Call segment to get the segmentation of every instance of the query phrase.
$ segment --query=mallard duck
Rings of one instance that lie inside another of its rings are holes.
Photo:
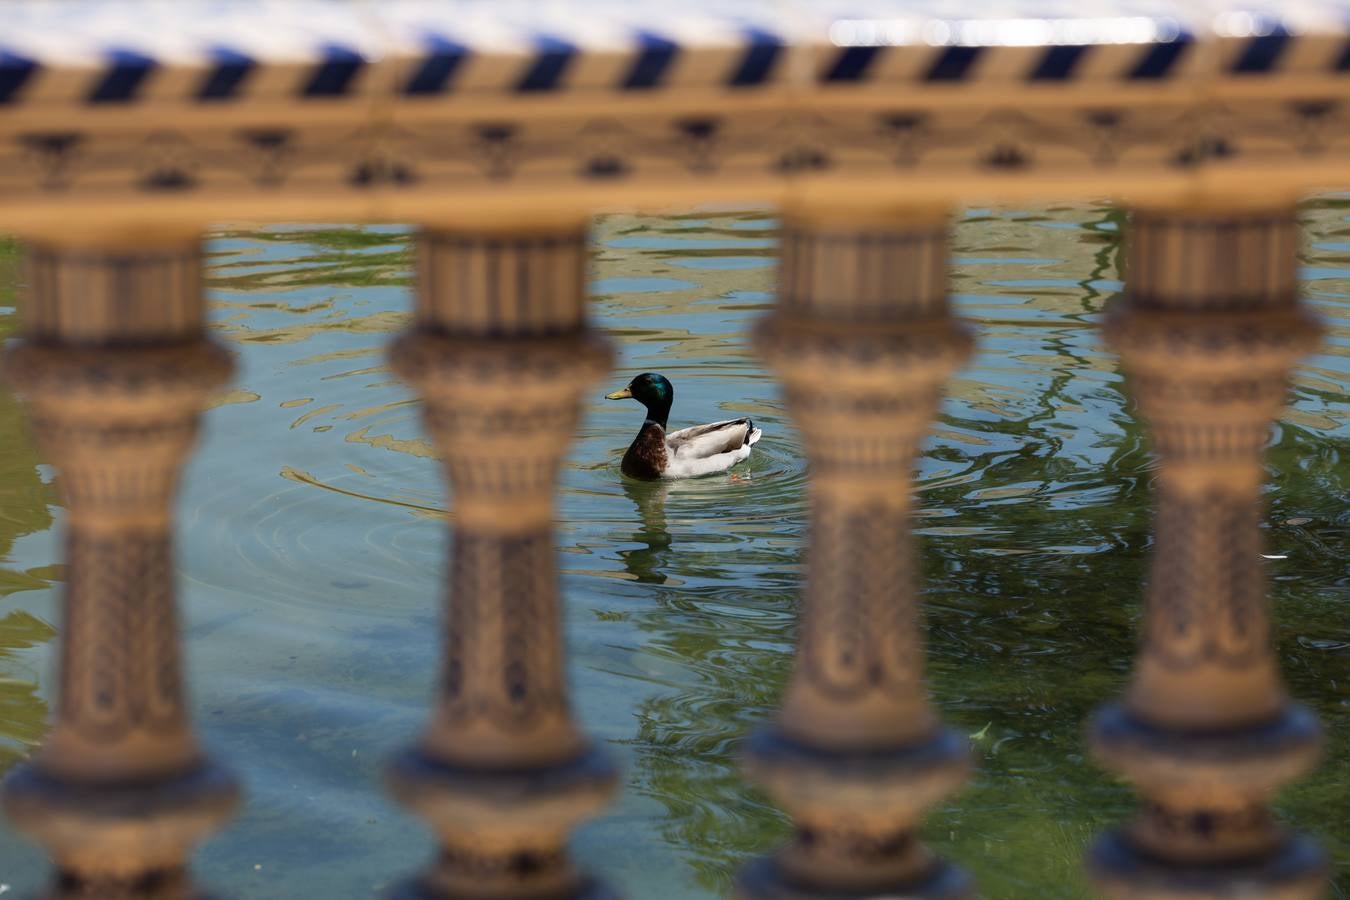
[[[667,421],[674,395],[673,385],[663,376],[655,373],[644,373],[636,377],[624,388],[606,395],[611,400],[633,398],[647,408],[647,418],[623,457],[621,471],[628,476],[641,479],[680,478],[720,473],[749,457],[752,447],[762,435],[750,418],[728,420],[667,432]]]

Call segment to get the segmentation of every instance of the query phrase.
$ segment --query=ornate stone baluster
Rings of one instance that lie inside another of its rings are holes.
[[[196,895],[184,870],[191,848],[230,814],[239,794],[232,778],[204,756],[192,733],[182,684],[171,543],[172,505],[178,473],[194,442],[200,410],[210,394],[225,383],[231,370],[229,355],[204,337],[201,252],[197,235],[132,248],[32,244],[27,252],[24,340],[6,353],[3,370],[30,409],[33,432],[46,459],[58,467],[65,506],[67,579],[61,634],[59,705],[50,735],[34,760],[13,772],[4,787],[4,806],[16,825],[46,845],[58,866],[50,898],[184,898]]]
[[[1279,828],[1268,807],[1274,790],[1315,764],[1321,731],[1309,710],[1287,699],[1271,648],[1259,525],[1263,448],[1286,396],[1288,373],[1297,358],[1314,347],[1320,329],[1299,307],[1296,256],[1299,234],[1293,208],[1270,211],[1144,210],[1134,212],[1128,238],[1127,294],[1108,317],[1105,336],[1121,357],[1159,458],[1154,549],[1141,647],[1124,701],[1101,709],[1092,727],[1092,743],[1100,759],[1138,785],[1146,804],[1137,819],[1097,843],[1088,860],[1094,879],[1105,895],[1122,898],[1227,897],[1312,898],[1324,891],[1325,859],[1312,841]]]
[[[420,743],[393,761],[389,778],[396,797],[431,822],[442,844],[438,861],[397,895],[421,898],[601,898],[610,892],[573,870],[565,851],[569,828],[604,804],[616,778],[604,755],[578,732],[570,716],[565,685],[552,519],[557,469],[574,433],[581,395],[610,367],[611,350],[585,326],[586,231],[579,226],[532,233],[424,232],[420,239],[416,327],[396,342],[390,355],[397,371],[423,394],[427,429],[440,450],[455,494],[444,651],[437,706]]]
[[[870,221],[848,212],[836,218],[788,212],[783,229],[778,309],[759,327],[756,344],[781,378],[789,410],[801,430],[810,466],[811,521],[806,589],[796,664],[777,723],[752,737],[747,748],[748,770],[794,816],[796,839],[772,858],[755,862],[743,873],[739,890],[745,898],[958,897],[970,891],[967,876],[925,850],[915,835],[921,813],[964,781],[969,764],[966,740],[941,725],[925,694],[915,555],[910,531],[911,475],[920,441],[935,417],[943,383],[971,352],[971,336],[949,311],[947,217],[924,213]]]

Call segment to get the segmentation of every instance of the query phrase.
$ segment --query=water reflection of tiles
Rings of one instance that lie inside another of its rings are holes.
[[[387,805],[377,784],[381,759],[422,725],[434,666],[446,496],[407,389],[392,379],[381,357],[386,340],[407,322],[410,248],[407,229],[290,226],[221,234],[211,243],[216,332],[241,358],[232,401],[207,415],[205,444],[188,471],[180,521],[194,699],[204,733],[250,784],[246,816],[201,851],[202,878],[228,893],[256,898],[367,897],[387,878],[414,869],[431,847],[421,825]],[[932,680],[946,717],[974,735],[983,765],[975,783],[931,820],[925,840],[975,871],[987,895],[1001,898],[1084,897],[1077,863],[1083,842],[1132,803],[1126,791],[1082,759],[1081,720],[1118,687],[1130,661],[1148,534],[1149,459],[1112,358],[1098,344],[1094,320],[1118,288],[1119,215],[1100,208],[1061,208],[1030,213],[972,209],[953,233],[957,305],[980,329],[980,355],[956,379],[920,465],[917,525],[926,554]],[[793,640],[805,518],[803,457],[776,390],[744,343],[744,329],[771,303],[776,224],[762,212],[646,218],[615,214],[596,225],[593,313],[619,344],[616,385],[644,369],[663,371],[677,386],[673,423],[751,414],[766,432],[749,466],[726,477],[657,486],[622,482],[616,461],[640,422],[637,407],[603,401],[599,384],[563,473],[559,532],[574,694],[586,730],[614,743],[629,785],[618,806],[579,833],[578,854],[637,898],[702,899],[722,894],[735,863],[776,840],[784,822],[736,773],[734,741],[776,704]],[[1350,585],[1344,449],[1350,334],[1350,257],[1337,239],[1350,230],[1350,209],[1335,197],[1309,209],[1308,297],[1333,325],[1327,346],[1296,375],[1293,411],[1272,438],[1269,542],[1286,669],[1294,692],[1315,704],[1332,737],[1329,763],[1288,795],[1285,812],[1350,855],[1350,828],[1327,800],[1350,775],[1350,657],[1345,651],[1343,599]],[[9,396],[1,396],[0,461],[0,765],[29,745],[48,701],[56,551],[51,471],[39,470]],[[0,881],[26,891],[42,869],[28,846],[1,840]],[[0,283],[0,309],[11,304],[12,284]],[[0,335],[13,329],[14,315],[0,313]]]

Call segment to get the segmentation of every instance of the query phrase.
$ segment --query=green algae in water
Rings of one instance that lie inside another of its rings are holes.
[[[387,803],[378,785],[381,761],[419,731],[431,699],[447,496],[417,423],[417,405],[383,365],[383,346],[408,321],[411,245],[407,229],[290,226],[215,235],[210,246],[214,331],[238,353],[237,396],[258,399],[212,408],[179,505],[182,587],[195,716],[214,753],[239,769],[251,793],[243,816],[195,857],[201,878],[228,894],[258,898],[363,897],[422,866],[433,851],[424,826]],[[786,837],[784,818],[738,774],[736,742],[773,712],[789,671],[803,561],[805,462],[774,382],[745,346],[746,326],[771,306],[776,224],[762,214],[692,213],[660,219],[609,215],[594,230],[595,319],[618,343],[618,370],[597,388],[561,477],[558,537],[575,708],[588,731],[608,743],[625,769],[623,796],[576,837],[578,858],[638,899],[725,896],[737,865]],[[973,735],[979,769],[970,785],[927,819],[925,839],[974,873],[985,896],[1033,900],[1088,897],[1079,862],[1089,837],[1130,815],[1132,792],[1087,759],[1083,723],[1097,705],[1122,690],[1134,650],[1150,536],[1151,459],[1114,361],[1098,342],[1094,322],[1119,285],[1120,213],[1100,207],[972,211],[954,230],[956,307],[979,328],[979,356],[954,379],[918,472],[931,688],[947,721]],[[1282,815],[1323,838],[1339,863],[1336,897],[1350,893],[1350,672],[1346,388],[1350,362],[1350,200],[1329,197],[1306,207],[1305,295],[1332,327],[1324,349],[1304,360],[1268,454],[1267,529],[1279,656],[1292,694],[1315,707],[1330,737],[1325,764],[1281,796]],[[0,767],[31,750],[50,699],[59,562],[55,473],[38,464],[12,397],[0,390]],[[618,458],[640,422],[640,411],[601,396],[646,370],[664,372],[677,386],[672,426],[748,414],[766,431],[749,464],[726,476],[676,484],[635,484],[618,476]],[[40,852],[18,841],[0,840],[0,881],[26,891],[45,875]],[[0,243],[0,336],[14,331],[15,246]]]

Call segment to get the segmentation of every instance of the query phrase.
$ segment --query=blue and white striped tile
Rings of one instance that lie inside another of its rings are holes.
[[[316,0],[289,0],[285,3],[248,0],[239,3],[149,2],[65,2],[18,4],[0,40],[0,54],[11,60],[27,60],[30,66],[22,84],[15,84],[8,99],[31,104],[123,104],[161,101],[216,102],[262,96],[326,97],[358,95],[369,87],[364,71],[383,54],[383,41],[353,9],[333,16],[334,5]]]
[[[653,18],[651,11],[617,3],[576,5],[568,3],[541,4],[503,3],[487,8],[477,5],[403,1],[381,7],[392,37],[391,53],[406,60],[409,82],[421,85],[420,93],[504,94],[604,90],[639,91],[678,88],[754,87],[780,83],[788,76],[783,62],[792,36],[777,29],[780,19],[771,3],[756,10],[752,4],[739,8],[734,18],[693,3],[693,8],[674,10]],[[416,79],[418,73],[429,70],[439,48],[459,48],[460,57],[449,77]]]
[[[955,4],[936,0],[899,4],[886,0],[813,3],[815,40],[826,30],[834,40],[823,42],[816,72],[823,83],[906,82],[959,83],[993,81],[1067,82],[1109,80],[1150,81],[1282,75],[1291,73],[1332,75],[1349,67],[1350,5],[1343,0],[1257,5],[1222,2],[1022,3]]]
[[[1282,76],[1339,73],[1350,75],[1350,2],[1288,2],[1233,5],[1216,12],[1210,23],[1216,49],[1216,70],[1221,77],[1244,81]]]
[[[390,89],[412,96],[561,96],[571,92],[748,91],[807,85],[927,84],[947,86],[1031,83],[1206,81],[1350,74],[1350,0],[1267,0],[1263,4],[1207,0],[748,0],[733,7],[722,0],[651,4],[601,0],[499,0],[392,0],[346,4],[324,0],[10,0],[0,41],[0,117],[22,105],[115,105],[156,101],[223,103],[261,97],[314,101],[360,99]],[[852,40],[840,20],[882,24],[879,41],[855,29]],[[396,79],[379,77],[386,65],[396,71]]]

